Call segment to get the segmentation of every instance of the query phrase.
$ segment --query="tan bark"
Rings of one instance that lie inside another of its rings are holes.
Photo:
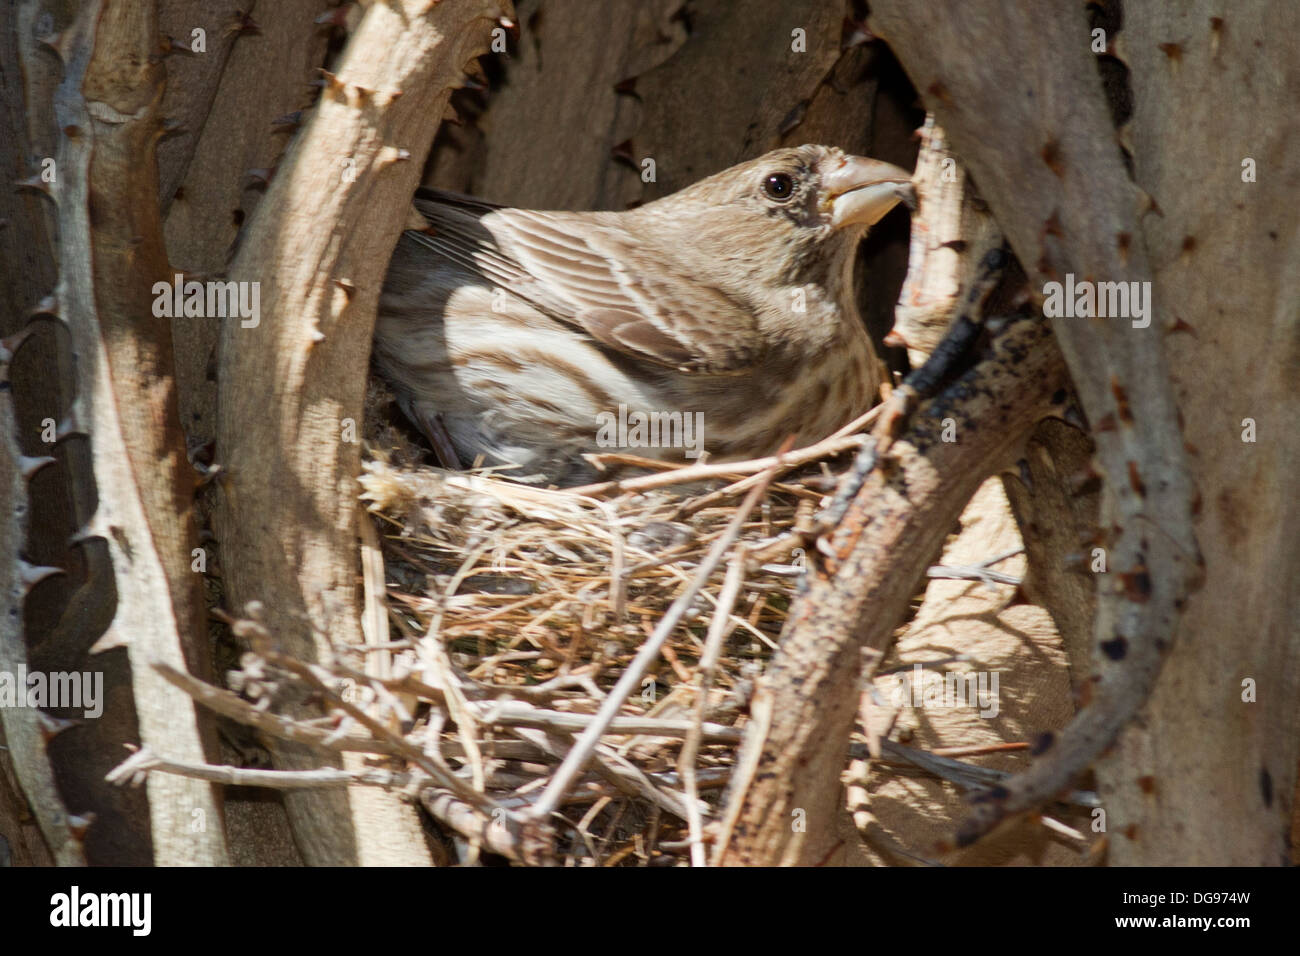
[[[263,177],[275,168],[295,129],[291,124],[276,126],[275,121],[311,105],[312,86],[324,61],[327,33],[312,22],[323,6],[316,0],[279,0],[252,8],[257,33],[238,34],[236,13],[205,2],[202,10],[170,9],[164,18],[177,38],[197,26],[208,31],[209,53],[199,58],[178,53],[167,58],[168,94],[164,101],[167,120],[181,123],[181,132],[160,143],[160,161],[169,177],[162,185],[168,255],[175,271],[204,277],[224,274],[235,250],[241,223],[249,221],[265,192]],[[171,323],[176,341],[176,372],[180,389],[182,422],[192,448],[215,438],[219,323],[210,317],[174,316]],[[223,57],[224,68],[213,76],[212,63]],[[228,6],[246,9],[247,3],[232,3]]]
[[[616,86],[639,75],[668,57],[685,39],[683,26],[671,16],[681,8],[683,0],[606,0],[598,17],[587,0],[528,0],[517,5],[522,31],[507,65],[508,82],[494,92],[475,127],[451,127],[460,143],[457,149],[441,149],[433,168],[435,182],[501,203],[529,208],[582,209],[621,209],[641,195],[640,172],[612,159],[613,148],[636,134],[642,106],[634,92],[618,93]]]
[[[1206,586],[1189,600],[1177,647],[1144,716],[1098,769],[1111,813],[1112,861],[1127,865],[1285,865],[1300,737],[1300,511],[1296,507],[1295,477],[1300,468],[1300,396],[1300,241],[1294,202],[1300,187],[1300,143],[1294,118],[1300,79],[1286,38],[1300,34],[1300,9],[1295,4],[1218,6],[1207,2],[1167,5],[1146,1],[1125,3],[1125,24],[1114,43],[1130,70],[1135,109],[1122,139],[1132,152],[1136,182],[1160,208],[1141,220],[1143,240],[1150,251],[1157,293],[1169,317],[1187,325],[1168,337],[1170,377],[1183,421],[1201,506],[1195,524],[1206,564]],[[1247,679],[1256,685],[1256,703],[1244,700]],[[1255,163],[1254,182],[1246,179],[1246,160]],[[1248,419],[1258,431],[1254,442],[1247,438]]]
[[[40,670],[96,671],[103,674],[106,706],[100,718],[77,727],[77,736],[55,739],[47,750],[61,794],[74,813],[94,813],[98,823],[86,836],[86,851],[92,863],[108,860],[137,864],[149,862],[148,809],[144,790],[123,791],[105,784],[103,775],[116,761],[121,742],[139,738],[125,654],[87,661],[87,649],[106,628],[114,613],[113,571],[104,539],[70,540],[95,512],[96,494],[89,441],[80,435],[53,442],[51,422],[62,421],[76,393],[73,360],[64,328],[31,311],[56,288],[57,276],[57,209],[48,197],[32,189],[2,189],[0,197],[0,263],[0,329],[7,336],[29,327],[34,333],[9,366],[17,439],[24,455],[53,457],[56,462],[34,474],[28,485],[27,539],[22,552],[34,564],[62,568],[66,573],[47,577],[26,595],[22,610],[29,665]],[[39,39],[71,24],[76,3],[27,1],[0,7],[0,55],[3,104],[0,108],[0,160],[22,180],[44,171],[44,160],[56,158],[60,133],[54,119],[54,93],[62,78],[62,63]]]
[[[1089,44],[1088,25],[1082,8],[1062,8],[1049,14],[1030,2],[1010,14],[1004,4],[970,3],[945,12],[886,1],[873,6],[872,26],[893,48],[967,165],[1029,275],[1031,289],[1040,303],[1052,281],[1149,282],[1154,274],[1139,224],[1140,194],[1125,171]],[[1042,803],[1107,748],[1148,696],[1171,645],[1187,594],[1203,567],[1190,524],[1193,495],[1165,358],[1164,334],[1174,320],[1167,300],[1156,287],[1149,326],[1137,329],[1128,317],[1099,320],[1056,318],[1052,324],[1095,438],[1099,466],[1106,477],[1108,575],[1102,579],[1093,635],[1101,657],[1091,705],[1047,747],[1045,755],[994,799],[981,803],[962,836],[970,840],[1009,814]],[[992,58],[969,39],[999,32],[1001,55]]]
[[[243,238],[229,278],[260,284],[261,320],[255,328],[227,321],[221,339],[218,460],[226,470],[218,523],[228,601],[237,610],[253,599],[264,602],[267,622],[284,651],[308,661],[329,653],[330,642],[361,643],[357,579],[356,503],[360,429],[369,347],[379,289],[441,112],[471,58],[486,50],[493,19],[509,11],[495,0],[455,4],[403,1],[369,5],[334,77],[329,75],[318,105],[282,163]],[[388,794],[297,794],[286,799],[299,847],[308,863],[428,862],[413,811]],[[281,767],[312,765],[317,758],[286,746],[276,752]]]
[[[10,680],[27,672],[29,662],[23,634],[23,602],[35,584],[58,569],[35,567],[22,558],[27,528],[29,477],[53,459],[36,459],[22,455],[17,439],[7,369],[22,336],[0,341],[0,486],[6,506],[0,510],[0,672]],[[0,804],[0,835],[29,863],[45,849],[59,865],[86,865],[79,832],[74,832],[66,806],[58,792],[46,747],[46,728],[51,722],[36,708],[21,700],[0,706],[0,738],[5,746],[5,765],[0,771],[6,779],[11,775],[14,787],[28,803],[39,827],[39,836],[21,827],[18,810],[9,799]],[[15,689],[25,695],[25,686]]]
[[[1013,461],[1033,425],[1052,410],[1052,396],[1065,382],[1064,366],[1044,323],[1034,320],[1015,321],[994,344],[995,352],[919,411],[906,438],[893,444],[889,466],[873,470],[856,492],[842,522],[829,539],[830,556],[819,557],[809,571],[809,585],[793,607],[779,651],[758,686],[740,765],[753,760],[753,772],[733,785],[726,829],[731,843],[719,849],[719,862],[729,865],[821,864],[833,860],[839,848],[840,778],[856,711],[864,661],[873,669],[889,643],[917,582],[982,478]],[[953,417],[960,439],[942,441],[943,418]]]
[[[192,513],[193,474],[187,462],[177,416],[169,323],[153,310],[153,284],[166,273],[153,149],[160,132],[161,69],[156,62],[156,22],[151,8],[90,3],[56,43],[66,73],[55,108],[61,136],[57,157],[58,180],[51,190],[59,215],[59,283],[46,311],[67,321],[73,348],[77,397],[59,432],[89,435],[99,507],[83,534],[106,540],[113,564],[117,603],[114,621],[96,649],[127,646],[141,743],[162,745],[189,759],[204,759],[204,741],[192,702],[160,678],[148,664],[159,659],[184,668],[197,661],[203,618],[200,578],[189,566],[197,538]],[[163,865],[224,863],[227,855],[219,808],[211,787],[200,782],[158,779],[147,782],[155,862]]]

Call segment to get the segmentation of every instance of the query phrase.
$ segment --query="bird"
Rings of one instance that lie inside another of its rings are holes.
[[[515,480],[569,487],[598,477],[589,454],[612,451],[669,461],[746,459],[772,453],[792,434],[801,446],[825,437],[870,407],[879,385],[879,364],[858,310],[852,277],[856,251],[865,232],[899,202],[915,205],[910,173],[895,165],[813,144],[778,149],[712,175],[663,198],[623,211],[543,211],[506,207],[456,193],[421,189],[413,203],[427,225],[401,234],[381,291],[372,352],[372,367],[391,387],[398,405],[448,468],[489,465]]]

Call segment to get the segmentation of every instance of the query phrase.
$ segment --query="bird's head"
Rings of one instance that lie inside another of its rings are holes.
[[[818,144],[779,149],[733,167],[635,211],[640,216],[655,217],[681,247],[688,250],[696,266],[716,265],[722,275],[730,274],[739,285],[755,282],[788,286],[837,282],[863,234],[900,201],[912,206],[916,198],[906,169]]]

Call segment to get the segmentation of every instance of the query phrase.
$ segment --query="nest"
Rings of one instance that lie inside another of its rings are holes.
[[[160,662],[158,671],[209,709],[277,738],[354,756],[337,768],[285,771],[187,764],[141,749],[108,776],[125,783],[157,769],[227,784],[289,788],[370,785],[394,790],[419,803],[444,826],[446,862],[476,863],[485,851],[520,863],[576,865],[702,865],[721,854],[730,836],[722,795],[736,768],[753,689],[784,627],[810,549],[845,507],[831,464],[865,473],[875,453],[860,433],[879,408],[815,446],[752,462],[674,466],[622,456],[596,456],[597,466],[649,472],[570,490],[542,489],[481,472],[452,472],[419,463],[423,453],[389,424],[369,423],[361,498],[371,517],[361,522],[365,644],[332,642],[315,663],[283,653],[254,603],[237,619],[219,613],[243,651],[223,690]],[[985,791],[1005,774],[878,740],[878,751],[854,743],[853,755],[916,767],[973,791]],[[953,569],[983,579],[990,571]]]
[[[737,520],[746,474],[643,488],[537,489],[487,475],[401,465],[376,455],[365,465],[363,500],[376,518],[392,637],[384,642],[396,673],[424,673],[435,684],[455,683],[474,713],[482,767],[471,768],[460,721],[441,735],[452,766],[478,778],[484,794],[504,807],[525,808],[628,669],[675,605],[679,606],[656,654],[601,739],[595,767],[576,780],[556,809],[570,831],[556,842],[565,862],[667,864],[685,860],[690,843],[680,765],[685,744],[693,745],[700,816],[711,816],[741,737],[753,683],[777,643],[805,558],[798,529],[810,527],[829,481],[817,471],[802,480],[758,483],[746,516]],[[707,663],[704,652],[712,631],[717,660]],[[669,469],[643,484],[677,477]],[[781,554],[760,564],[764,551]]]
[[[508,689],[571,673],[607,670],[636,649],[685,589],[734,516],[737,502],[713,488],[684,496],[674,487],[625,494],[608,501],[565,491],[533,489],[495,478],[430,469],[402,470],[371,460],[362,479],[366,504],[379,519],[391,603],[401,610],[394,618],[407,637],[434,629],[471,677]],[[793,578],[802,570],[803,551],[795,547],[786,564],[774,562],[745,577],[740,594],[722,626],[728,648],[762,657],[781,633]],[[821,494],[796,483],[768,487],[758,508],[739,528],[738,543],[756,548],[767,546],[802,523],[808,527]],[[724,565],[708,576],[671,634],[668,661],[679,648],[685,661],[699,656],[705,629],[717,614],[725,570]]]
[[[593,757],[552,799],[550,861],[582,865],[670,865],[686,862],[716,811],[742,736],[754,682],[774,650],[806,560],[804,545],[835,482],[826,461],[861,445],[849,430],[795,456],[740,464],[671,466],[622,456],[600,456],[596,463],[621,473],[640,465],[641,475],[577,489],[541,489],[482,472],[452,472],[418,463],[421,453],[403,434],[371,420],[361,496],[376,531],[365,551],[367,648],[337,647],[338,661],[320,681],[367,688],[363,710],[380,698],[399,735],[427,752],[435,735],[437,758],[464,788],[443,795],[466,811],[459,818],[429,787],[419,792],[421,803],[460,835],[462,859],[483,847],[519,859],[526,854],[518,832],[481,841],[476,819],[497,809],[525,816],[538,805],[564,759],[614,693],[621,703],[604,723]],[[256,690],[282,664],[253,648],[243,669]]]

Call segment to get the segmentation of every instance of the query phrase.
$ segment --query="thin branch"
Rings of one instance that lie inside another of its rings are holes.
[[[730,546],[737,538],[744,523],[766,489],[766,483],[775,475],[783,456],[778,456],[765,475],[765,479],[752,490],[701,563],[691,584],[675,601],[604,701],[594,720],[577,741],[532,811],[535,821],[547,818],[590,758],[599,741],[623,704],[639,685],[642,676],[659,654],[663,645]]]

